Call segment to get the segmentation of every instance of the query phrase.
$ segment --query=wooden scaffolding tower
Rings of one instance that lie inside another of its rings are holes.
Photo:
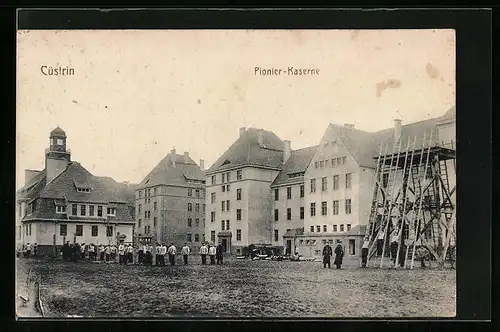
[[[376,167],[374,188],[369,221],[365,237],[369,244],[367,267],[370,263],[376,266],[384,267],[384,260],[386,249],[397,236],[397,253],[392,252],[389,260],[385,259],[386,265],[413,269],[416,250],[419,246],[424,246],[441,267],[446,259],[449,247],[455,245],[456,238],[455,225],[455,153],[453,142],[446,144],[436,144],[432,132],[426,132],[421,140],[416,137],[396,140],[391,148],[388,144],[381,144],[379,154],[376,158]]]

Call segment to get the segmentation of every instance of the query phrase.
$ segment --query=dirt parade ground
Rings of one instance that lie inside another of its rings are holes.
[[[410,270],[379,269],[373,268],[360,269],[357,261],[349,262],[340,270],[324,269],[320,262],[260,261],[228,259],[222,266],[201,265],[198,257],[192,257],[189,266],[182,265],[157,267],[132,265],[128,266],[106,263],[95,263],[86,261],[66,262],[55,260],[17,259],[17,281],[18,291],[24,287],[29,269],[41,276],[41,295],[45,317],[122,317],[126,318],[151,317],[189,317],[193,316],[214,317],[373,317],[454,317],[456,310],[456,280],[455,271],[450,269]]]

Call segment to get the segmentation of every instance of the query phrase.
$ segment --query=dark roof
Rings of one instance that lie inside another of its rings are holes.
[[[248,128],[222,155],[208,170],[209,173],[237,166],[248,166],[250,165],[274,168],[281,168],[283,161],[283,153],[284,145],[283,141],[272,132],[261,129],[252,128]],[[262,138],[262,144],[259,144],[259,131]]]
[[[50,136],[51,137],[53,136],[66,137],[65,131],[58,126],[56,128],[51,131]]]
[[[156,185],[188,185],[188,180],[205,181],[205,174],[200,168],[189,156],[175,154],[175,168],[172,164],[172,158],[173,154],[169,153],[141,182],[137,187],[137,189]]]
[[[319,146],[311,146],[303,149],[293,150],[289,158],[283,167],[282,171],[278,175],[272,184],[273,186],[278,185],[297,182],[298,181],[303,181],[303,176],[293,177],[288,176],[291,174],[305,172],[308,166],[318,147]]]
[[[46,173],[45,169],[36,174],[32,179],[31,179],[20,189],[19,189],[17,193],[18,199],[31,199],[37,196],[40,191],[45,185],[46,177]]]

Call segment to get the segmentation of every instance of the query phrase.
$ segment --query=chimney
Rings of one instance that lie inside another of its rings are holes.
[[[171,151],[171,158],[172,166],[175,167],[176,161],[176,151],[174,147]]]
[[[263,129],[258,129],[257,134],[258,143],[259,145],[263,145]]]
[[[189,157],[189,152],[184,152],[184,156],[187,160]]]
[[[123,184],[127,186],[128,188],[129,184],[129,181],[123,181]]]
[[[394,122],[394,141],[398,142],[401,137],[401,124],[402,120],[398,119],[395,119]]]
[[[199,164],[201,170],[204,170],[204,160],[202,159],[200,159]]]
[[[283,164],[285,164],[289,158],[291,154],[291,141],[289,140],[285,140],[284,143],[284,153]]]
[[[344,126],[345,127],[349,128],[350,129],[354,129],[354,124],[345,123]]]
[[[37,174],[41,172],[39,171],[27,169],[25,169],[25,184],[27,183],[37,175]]]
[[[239,130],[239,137],[242,137],[244,134],[246,130],[246,129],[245,127],[241,127]]]

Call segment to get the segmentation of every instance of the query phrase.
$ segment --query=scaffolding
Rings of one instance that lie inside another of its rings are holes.
[[[417,248],[426,248],[432,260],[443,266],[450,248],[456,246],[455,217],[456,204],[454,199],[456,190],[455,177],[455,151],[453,142],[447,143],[437,143],[433,137],[434,131],[424,133],[423,139],[409,138],[403,144],[403,138],[395,139],[391,148],[389,143],[381,143],[379,154],[376,158],[375,181],[369,219],[365,239],[369,241],[367,266],[372,263],[381,268],[385,266],[413,269]],[[397,253],[393,248],[387,261],[386,249],[392,243],[397,243]]]

